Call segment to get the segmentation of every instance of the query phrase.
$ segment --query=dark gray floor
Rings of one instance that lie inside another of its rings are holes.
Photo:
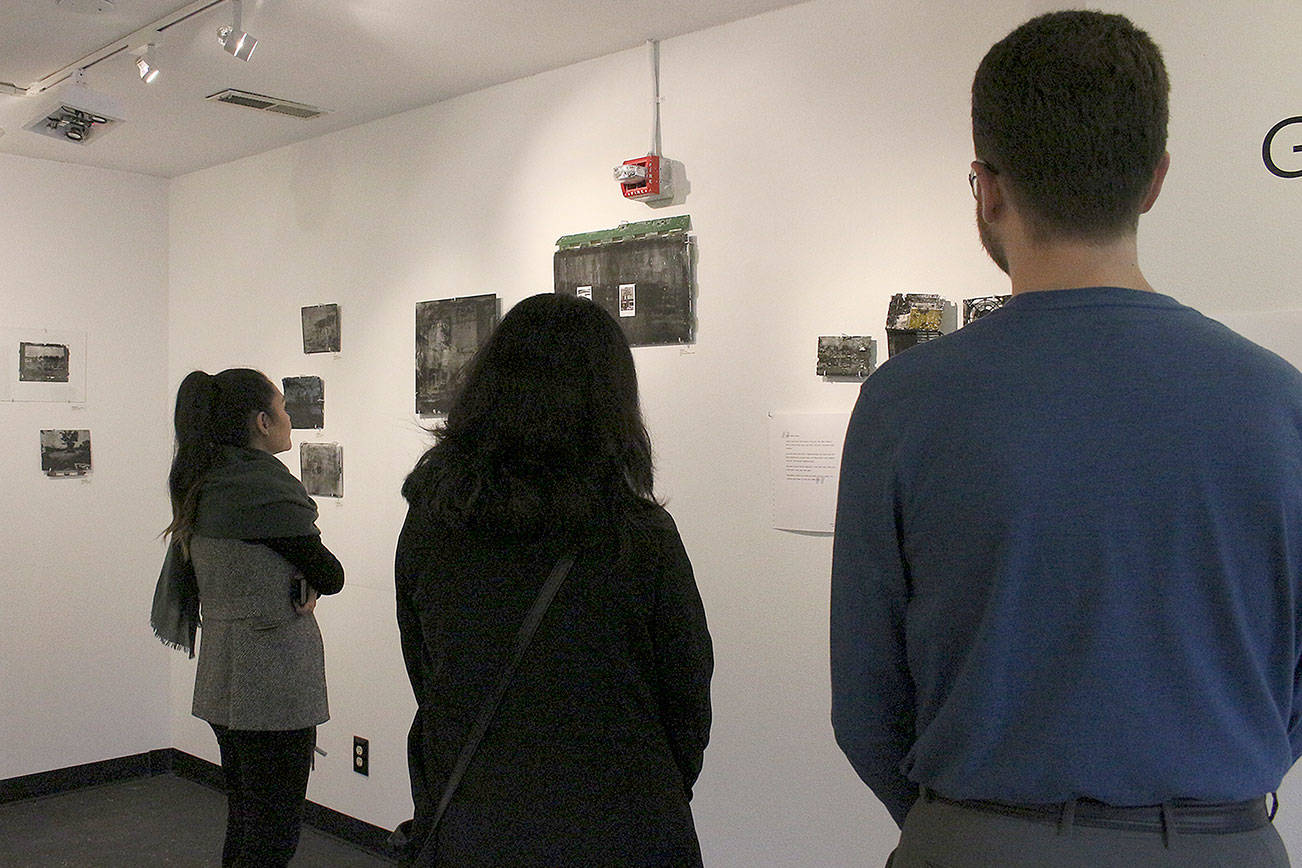
[[[97,866],[131,868],[146,866],[182,866],[189,868],[219,866],[225,823],[225,796],[205,785],[168,774],[153,777],[133,779],[59,794],[0,805],[0,867],[40,868]],[[306,826],[292,868],[387,868],[395,864]]]

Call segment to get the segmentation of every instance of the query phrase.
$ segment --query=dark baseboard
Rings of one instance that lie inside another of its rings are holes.
[[[18,800],[43,796],[112,782],[164,773],[170,770],[172,749],[165,749],[12,778],[0,780],[0,804]]]
[[[176,775],[211,787],[220,790],[224,790],[224,780],[220,765],[208,761],[176,749],[170,749],[170,762],[168,770]]]
[[[305,804],[304,822],[317,830],[347,842],[374,855],[392,858],[392,851],[388,845],[390,831],[318,804],[309,800]]]
[[[169,773],[221,790],[223,786],[221,766],[173,748],[168,748],[24,776],[0,780],[0,804],[25,799],[56,794],[118,781]],[[310,801],[305,802],[304,822],[316,829],[378,856],[391,857],[387,842],[390,831]]]

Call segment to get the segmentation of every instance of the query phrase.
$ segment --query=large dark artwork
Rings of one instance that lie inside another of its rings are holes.
[[[556,293],[589,297],[616,318],[632,346],[687,344],[694,339],[692,243],[685,232],[557,250],[554,256],[554,287]]]
[[[458,374],[488,337],[499,319],[496,294],[474,296],[417,303],[415,329],[416,413],[425,416],[446,414],[450,406]]]
[[[294,429],[320,429],[324,427],[324,385],[321,377],[311,376],[284,378],[282,382],[285,399],[285,407]]]

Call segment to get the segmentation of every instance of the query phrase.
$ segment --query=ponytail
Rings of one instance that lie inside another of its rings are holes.
[[[252,369],[229,369],[213,375],[197,370],[187,375],[178,388],[174,414],[175,450],[168,480],[173,519],[163,533],[178,538],[186,551],[194,524],[201,485],[207,474],[220,459],[223,446],[244,446],[248,443],[252,422],[257,413],[271,410],[276,388],[266,376]]]

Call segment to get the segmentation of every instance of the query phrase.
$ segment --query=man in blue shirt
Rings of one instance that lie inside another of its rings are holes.
[[[988,51],[973,81],[973,184],[980,240],[1012,281],[1007,305],[956,332],[893,357],[865,382],[846,435],[837,516],[831,603],[832,720],[839,745],[903,830],[893,866],[1288,865],[1287,856],[1267,814],[1266,799],[1302,751],[1298,686],[1302,585],[1302,374],[1281,359],[1151,287],[1137,266],[1136,223],[1157,199],[1166,170],[1167,78],[1158,48],[1123,16],[1061,11],[1030,20]]]

